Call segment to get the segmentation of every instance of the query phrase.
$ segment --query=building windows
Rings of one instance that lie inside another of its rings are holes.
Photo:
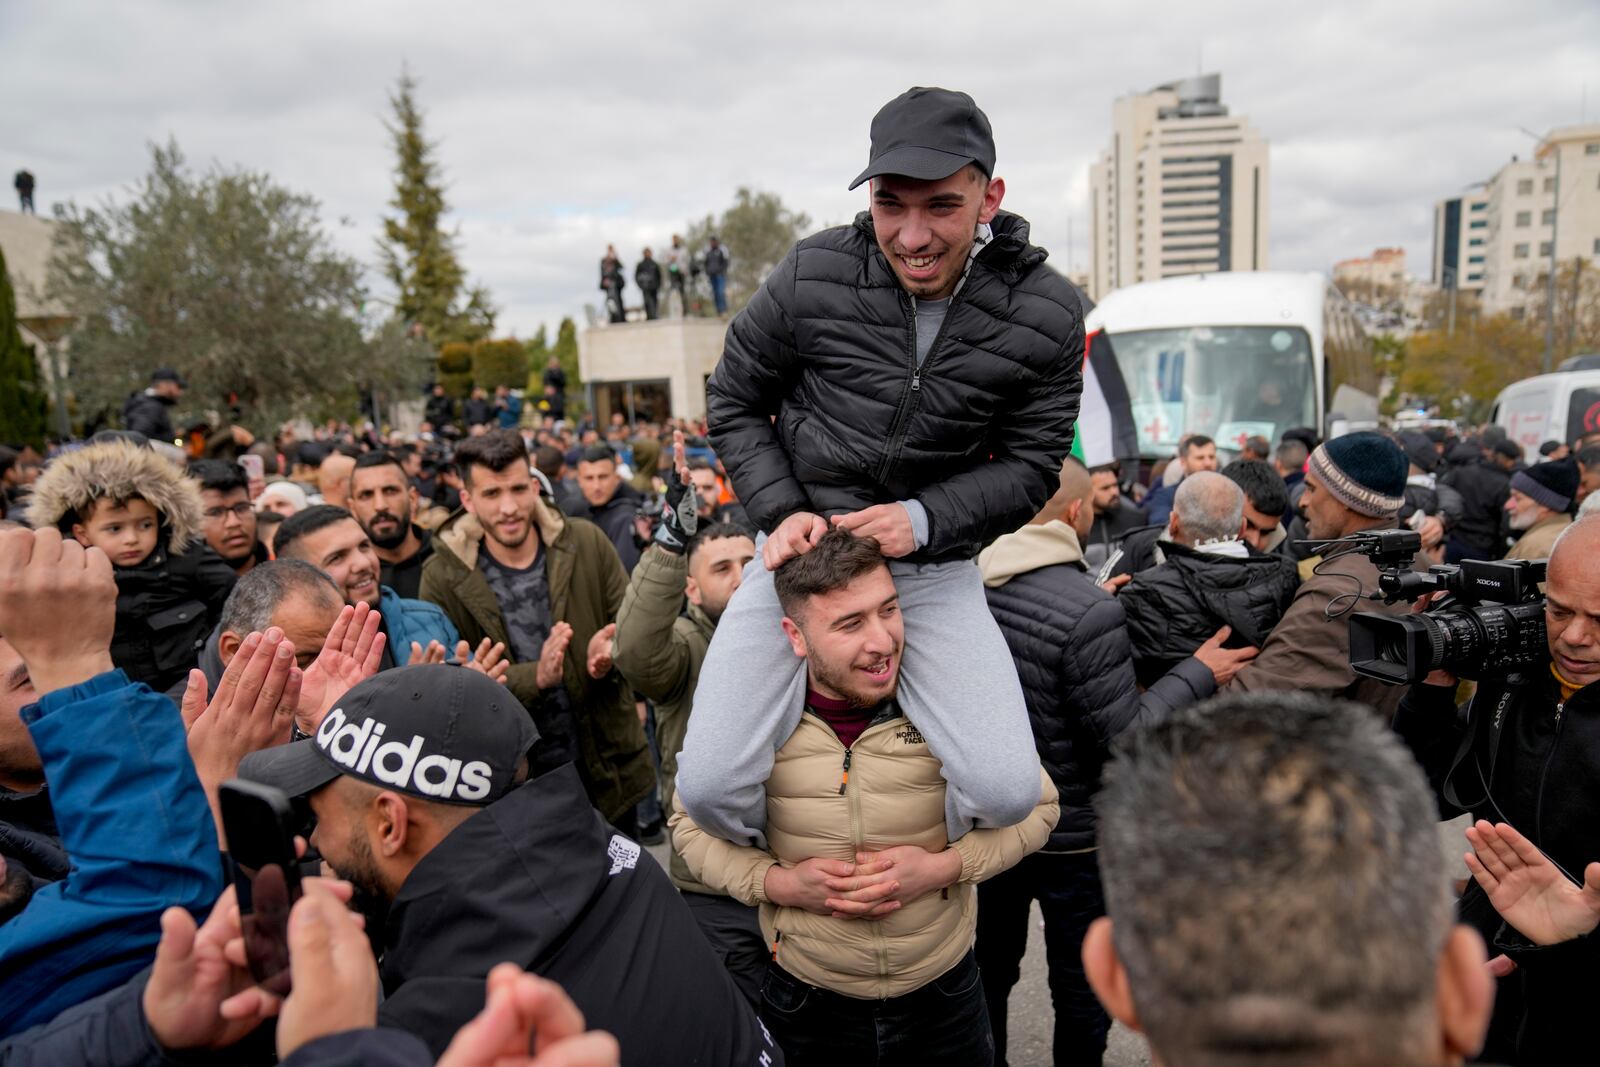
[[[1555,177],[1545,177],[1542,188],[1544,193],[1554,193],[1556,188]]]
[[[1483,264],[1485,256],[1481,255],[1476,255],[1474,256],[1468,256],[1468,264]]]
[[[1548,257],[1552,251],[1552,243],[1548,241],[1540,242],[1539,249],[1539,255],[1542,257]]]
[[[1469,229],[1479,229],[1486,228],[1488,224],[1487,220],[1481,219],[1473,220],[1469,223]]]
[[[1585,144],[1585,155],[1600,155],[1600,142],[1591,142]]]
[[[1530,245],[1526,242],[1515,244],[1513,252],[1513,258],[1520,259],[1528,258],[1530,249]]]
[[[1531,195],[1533,192],[1533,179],[1520,179],[1517,183],[1516,191],[1518,195]]]
[[[1524,228],[1531,226],[1531,212],[1527,211],[1521,211],[1516,213],[1515,218],[1515,227]]]
[[[1515,306],[1510,309],[1510,315],[1513,320],[1522,320],[1525,316],[1525,308],[1521,306]]]
[[[1541,215],[1541,225],[1548,226],[1554,224],[1556,219],[1556,212],[1553,208],[1544,210]]]
[[[1469,240],[1469,247],[1480,246],[1484,244],[1483,238],[1479,237],[1474,237]]]
[[[1595,255],[1600,256],[1600,238],[1595,238],[1593,246],[1593,254]]]
[[[1475,212],[1486,211],[1487,205],[1486,201],[1478,201],[1471,204],[1470,211]]]

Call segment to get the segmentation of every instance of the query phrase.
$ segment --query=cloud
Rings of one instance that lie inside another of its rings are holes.
[[[994,121],[1008,206],[1027,216],[1059,265],[1087,263],[1086,168],[1108,141],[1112,99],[1196,71],[1221,71],[1225,102],[1271,139],[1271,263],[1314,271],[1382,244],[1407,247],[1413,271],[1426,271],[1433,202],[1487,176],[1508,156],[1532,149],[1519,125],[1539,131],[1576,120],[1586,83],[1600,105],[1600,9],[1586,2],[1360,4],[1345,5],[936,3],[886,8],[828,1],[802,5],[492,2],[452,5],[349,0],[262,5],[184,0],[14,0],[0,8],[1,168],[27,166],[38,176],[40,203],[118,195],[147,169],[146,142],[174,137],[194,163],[250,166],[320,199],[333,241],[370,265],[391,188],[386,95],[404,63],[418,78],[468,273],[493,291],[503,330],[524,335],[597,302],[597,259],[610,241],[631,261],[644,244],[661,246],[691,218],[724,209],[740,184],[771,190],[819,223],[848,221],[865,199],[843,188],[865,159],[871,113],[910,84],[942,84],[970,90]]]

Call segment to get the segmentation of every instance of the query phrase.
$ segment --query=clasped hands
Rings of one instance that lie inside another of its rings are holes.
[[[813,857],[789,868],[777,863],[766,872],[763,892],[772,903],[843,919],[880,919],[934,891],[944,889],[960,880],[962,865],[960,854],[951,847],[935,854],[915,845],[901,845],[875,852],[858,852],[855,862]]]

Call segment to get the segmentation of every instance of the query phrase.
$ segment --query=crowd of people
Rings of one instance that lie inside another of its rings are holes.
[[[124,408],[124,426],[52,452],[0,451],[0,1064],[733,1064],[1003,1064],[1033,903],[1043,912],[1056,1064],[1101,1063],[1113,1019],[1144,1033],[1163,1067],[1423,1067],[1483,1056],[1500,1063],[1582,1062],[1588,1042],[1581,1006],[1600,910],[1600,839],[1586,816],[1597,788],[1600,585],[1587,561],[1599,545],[1600,444],[1557,445],[1531,466],[1494,426],[1469,435],[1292,432],[1246,442],[1221,469],[1217,442],[1197,433],[1152,471],[1085,465],[1069,455],[1081,387],[1082,305],[1002,202],[989,121],[966,94],[913,88],[873,121],[868,212],[800,242],[730,326],[703,423],[568,420],[558,363],[538,405],[478,390],[459,407],[440,387],[410,437],[334,424],[260,439],[239,425],[171,444],[183,377],[164,368]],[[1352,669],[1349,612],[1380,580],[1352,539],[1402,528],[1418,533],[1414,564],[1506,557],[1547,559],[1547,665],[1463,685],[1451,674],[1388,686]],[[1467,885],[1453,883],[1437,822],[1471,814]],[[241,789],[275,812],[272,834],[229,815]],[[290,853],[272,884],[253,858],[274,841]]]
[[[674,234],[659,261],[650,247],[645,247],[633,271],[633,284],[640,290],[641,310],[645,320],[654,320],[659,317],[663,296],[677,296],[679,316],[688,316],[690,309],[690,298],[701,276],[705,279],[716,315],[725,317],[727,313],[727,273],[731,260],[729,251],[716,234],[710,236],[704,249],[697,253],[688,246],[680,235]],[[628,285],[626,268],[613,245],[608,245],[600,264],[599,288],[605,293],[608,320],[613,323],[626,322],[627,310],[623,293]]]

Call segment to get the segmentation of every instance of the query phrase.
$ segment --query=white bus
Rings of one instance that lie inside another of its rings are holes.
[[[1280,272],[1227,272],[1185,276],[1131,286],[1111,292],[1085,319],[1092,353],[1109,343],[1127,390],[1142,458],[1171,457],[1183,435],[1199,432],[1215,438],[1220,449],[1237,451],[1250,436],[1260,436],[1275,444],[1285,429],[1308,426],[1327,437],[1339,422],[1377,424],[1378,375],[1370,346],[1351,305],[1321,274]]]

